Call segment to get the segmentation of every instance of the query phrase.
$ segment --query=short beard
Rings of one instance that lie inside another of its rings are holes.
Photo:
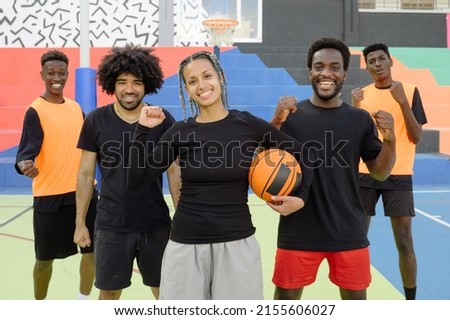
[[[344,82],[340,82],[342,83],[339,83],[334,91],[331,95],[324,96],[324,95],[319,94],[319,91],[317,85],[313,84],[313,86],[312,84],[313,90],[317,96],[319,98],[322,100],[327,101],[331,100],[337,96],[340,92],[343,86]]]
[[[119,105],[124,109],[128,111],[132,111],[139,107],[141,105],[142,101],[142,100],[134,106],[133,107],[125,106],[118,100]]]

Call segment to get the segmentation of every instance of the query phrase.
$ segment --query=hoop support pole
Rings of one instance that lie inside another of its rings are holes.
[[[214,45],[213,48],[213,52],[216,56],[219,61],[220,59],[220,47],[216,45]]]

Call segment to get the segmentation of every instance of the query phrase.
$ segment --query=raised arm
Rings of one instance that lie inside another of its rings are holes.
[[[151,182],[162,174],[174,161],[175,157],[170,147],[170,143],[164,140],[165,133],[156,146],[148,144],[147,138],[149,131],[163,122],[165,118],[162,108],[158,107],[147,106],[142,109],[138,125],[136,127],[133,140],[131,144],[129,156],[129,166],[127,169],[127,185],[130,190],[136,190]]]
[[[352,89],[351,93],[352,99],[352,105],[355,106],[359,107],[360,106],[360,102],[364,99],[364,91],[359,87]]]
[[[275,127],[280,130],[282,124],[285,122],[287,117],[290,112],[296,112],[297,110],[296,104],[297,102],[297,98],[293,96],[281,96],[279,99],[274,115],[270,123]]]
[[[402,83],[395,80],[390,88],[390,92],[392,96],[396,101],[399,105],[405,122],[407,134],[409,139],[412,143],[416,144],[420,142],[422,138],[422,125],[418,123],[416,119],[406,96]]]
[[[367,167],[372,177],[376,180],[382,181],[386,180],[389,176],[392,169],[395,163],[396,157],[396,152],[395,148],[396,144],[396,140],[394,132],[394,122],[393,118],[391,114],[383,111],[379,111],[372,114],[375,120],[376,125],[381,133],[383,138],[383,142],[382,147],[377,157],[374,159],[366,162]]]

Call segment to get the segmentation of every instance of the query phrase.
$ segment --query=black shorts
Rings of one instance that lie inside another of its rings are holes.
[[[45,260],[62,259],[78,253],[78,248],[73,240],[75,229],[76,209],[75,205],[64,205],[60,207],[59,211],[55,212],[42,212],[35,209],[33,213],[33,220],[35,255],[37,260]],[[93,239],[94,223],[96,215],[96,210],[97,198],[92,198],[88,210],[86,218],[86,224],[90,233],[91,239]],[[86,253],[93,252],[94,246],[79,249],[81,253]]]
[[[105,290],[120,290],[130,286],[135,259],[144,284],[153,287],[159,287],[160,283],[162,258],[169,238],[169,228],[165,228],[161,230],[148,232],[119,232],[100,229],[96,229],[94,242],[95,250],[95,269],[96,273],[95,280],[95,285],[98,289]]]
[[[412,190],[388,190],[368,188],[360,187],[359,192],[366,214],[374,217],[376,213],[376,205],[381,195],[382,198],[384,211],[385,216],[395,217],[396,216],[415,216],[413,194]]]

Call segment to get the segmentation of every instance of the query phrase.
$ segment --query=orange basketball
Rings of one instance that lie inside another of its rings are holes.
[[[251,164],[248,177],[250,187],[257,196],[266,201],[271,201],[271,195],[289,195],[296,191],[302,180],[302,174],[300,165],[293,155],[281,149],[266,149],[255,156]]]

